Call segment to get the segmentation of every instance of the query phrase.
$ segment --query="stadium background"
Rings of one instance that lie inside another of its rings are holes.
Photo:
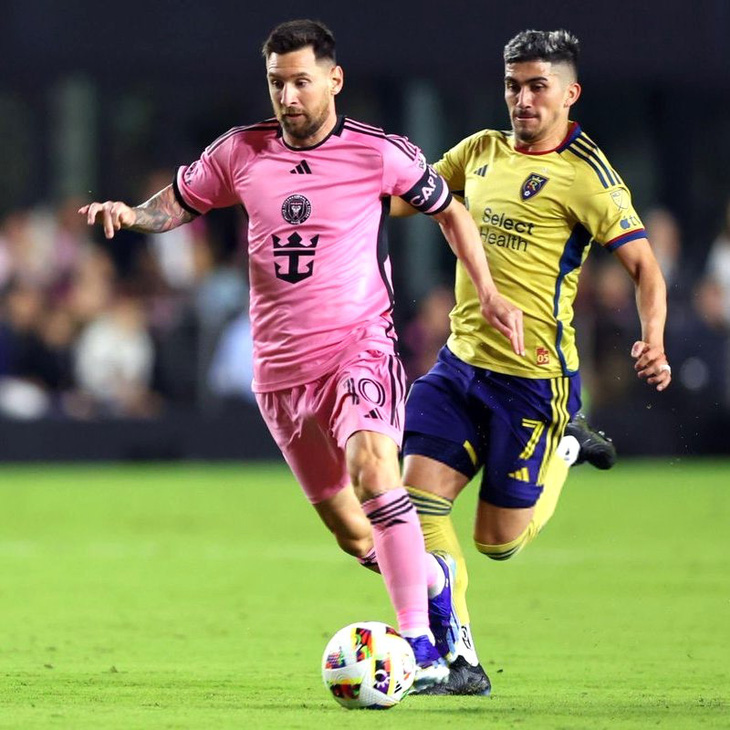
[[[629,279],[608,256],[597,250],[584,274],[576,314],[583,358],[586,404],[592,420],[611,433],[623,454],[727,454],[730,450],[730,224],[728,214],[730,154],[726,140],[730,131],[730,5],[726,1],[478,4],[455,0],[440,10],[407,3],[282,3],[252,7],[232,2],[133,2],[101,8],[96,3],[3,2],[0,90],[0,454],[4,460],[78,459],[254,458],[277,456],[246,390],[246,282],[238,212],[220,211],[160,242],[125,232],[110,244],[86,228],[74,210],[88,199],[141,201],[168,182],[176,165],[193,160],[204,146],[230,127],[270,116],[259,48],[270,28],[285,18],[308,16],[323,19],[335,32],[346,81],[339,111],[411,137],[432,158],[478,128],[508,126],[502,98],[501,46],[524,27],[571,29],[582,41],[581,78],[585,92],[574,114],[629,184],[669,283],[670,317],[666,347],[676,376],[671,391],[657,396],[635,380],[627,352],[639,331]],[[435,226],[425,219],[391,225],[402,347],[411,376],[424,370],[445,337],[452,259]]]

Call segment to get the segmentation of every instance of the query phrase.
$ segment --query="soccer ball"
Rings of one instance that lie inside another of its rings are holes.
[[[408,642],[398,634],[395,629],[383,623],[373,621],[354,623],[339,630],[327,644],[322,659],[322,675],[324,683],[339,704],[349,709],[388,709],[404,698],[413,685],[416,666],[414,654]]]

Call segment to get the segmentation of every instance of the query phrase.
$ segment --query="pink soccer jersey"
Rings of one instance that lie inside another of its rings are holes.
[[[232,129],[209,146],[195,163],[179,168],[174,185],[179,203],[192,213],[203,214],[213,208],[242,204],[248,217],[250,313],[254,345],[254,390],[262,392],[284,389],[312,381],[324,375],[342,358],[370,348],[393,353],[396,341],[392,320],[393,295],[386,229],[389,195],[401,196],[414,207],[431,215],[447,207],[451,196],[443,179],[426,163],[421,152],[404,137],[389,135],[379,129],[341,116],[328,138],[312,148],[292,148],[284,142],[279,123],[274,119],[252,126]]]

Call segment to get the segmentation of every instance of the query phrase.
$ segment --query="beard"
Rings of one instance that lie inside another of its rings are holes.
[[[326,120],[328,115],[328,111],[325,107],[317,116],[312,116],[305,112],[300,112],[302,116],[296,119],[288,118],[283,111],[280,120],[283,127],[292,138],[299,140],[306,140],[313,136],[319,131]]]
[[[513,119],[512,125],[514,136],[516,141],[523,145],[529,144],[539,137],[542,130],[538,126],[532,127],[520,123]]]
[[[525,146],[535,141],[539,136],[537,132],[535,131],[520,130],[516,128],[513,128],[514,135],[515,139],[519,144],[521,146]]]

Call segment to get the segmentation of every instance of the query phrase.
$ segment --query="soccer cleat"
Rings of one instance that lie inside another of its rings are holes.
[[[491,692],[491,683],[480,663],[475,666],[468,663],[464,657],[458,656],[449,667],[450,671],[447,682],[433,685],[417,693],[424,695],[474,695],[489,696]]]
[[[616,463],[616,449],[611,439],[602,431],[594,430],[588,423],[584,414],[579,413],[566,425],[565,436],[572,436],[579,442],[580,450],[575,465],[587,462],[602,470],[610,469]]]
[[[436,648],[441,656],[448,660],[456,655],[456,645],[458,641],[460,632],[460,624],[453,603],[453,596],[452,589],[456,567],[454,560],[448,555],[444,553],[432,553],[445,575],[445,583],[441,593],[428,600],[429,625],[434,637]]]
[[[445,660],[440,656],[438,651],[427,635],[415,637],[405,637],[413,650],[416,661],[415,679],[411,693],[418,694],[430,687],[446,682],[449,677],[449,668]]]

